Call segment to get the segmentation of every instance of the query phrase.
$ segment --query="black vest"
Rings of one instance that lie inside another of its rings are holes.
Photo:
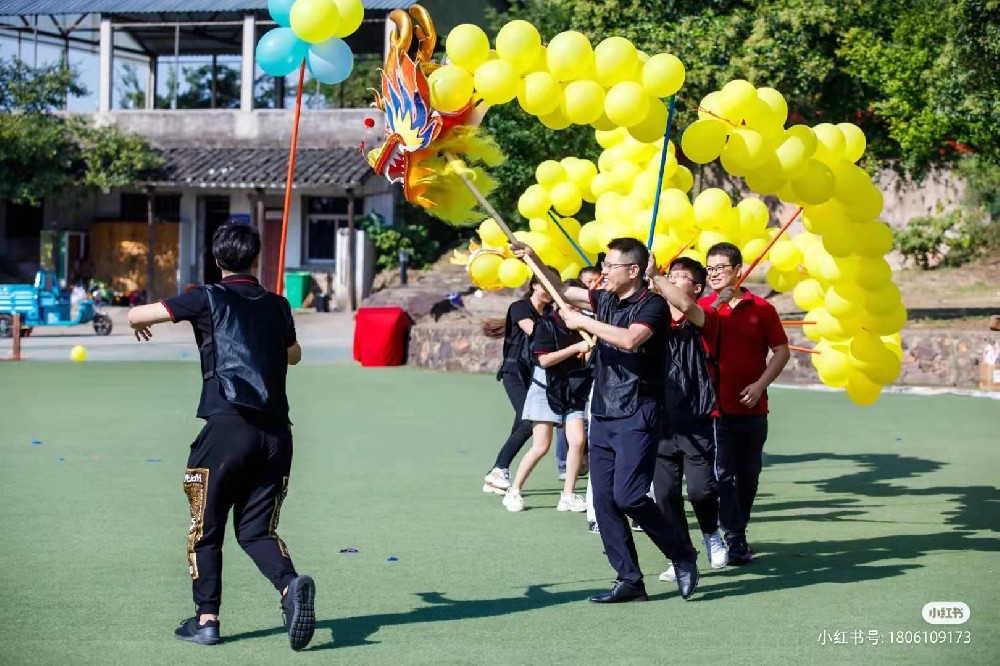
[[[712,379],[712,368],[716,361],[706,353],[701,329],[685,319],[679,326],[672,327],[667,343],[668,353],[665,364],[663,427],[666,432],[673,434],[686,432],[691,426],[708,422],[716,406],[716,394]]]
[[[596,348],[595,386],[591,404],[591,415],[607,418],[626,418],[636,413],[641,403],[647,400],[661,400],[661,374],[664,352],[661,332],[657,332],[637,350],[631,351],[617,348],[598,338]],[[641,306],[648,298],[662,298],[643,287],[634,299],[622,308],[617,297],[602,297],[597,305],[596,320],[628,329],[635,319]]]
[[[216,378],[224,398],[232,404],[278,417],[287,419],[288,407],[286,392],[287,359],[286,322],[281,296],[262,290],[257,297],[243,297],[221,283],[205,286],[212,320],[212,335],[204,337],[200,349],[203,379]]]
[[[572,411],[581,411],[585,409],[593,381],[592,363],[585,359],[571,358],[546,369],[546,382],[544,386],[548,403],[551,409],[558,414],[566,414]],[[536,324],[534,337],[544,330],[555,340],[558,349],[563,349],[579,342],[583,339],[579,332],[567,329],[557,313],[553,312],[539,320]]]

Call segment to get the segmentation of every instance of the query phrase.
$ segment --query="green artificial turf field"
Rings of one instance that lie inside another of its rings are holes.
[[[189,518],[181,484],[188,446],[201,426],[193,416],[199,383],[196,364],[24,363],[0,367],[0,497],[2,501],[0,664],[361,663],[405,664],[720,663],[994,663],[1000,651],[997,562],[1000,549],[1000,403],[988,399],[888,395],[870,409],[854,408],[842,394],[773,390],[771,434],[750,540],[760,559],[750,567],[711,571],[701,553],[702,585],[692,601],[681,601],[674,585],[655,580],[666,564],[642,534],[637,540],[652,602],[609,607],[587,604],[587,595],[609,588],[613,577],[596,536],[587,533],[584,515],[555,512],[558,489],[552,459],[544,461],[527,486],[528,512],[510,515],[495,496],[480,493],[481,482],[509,426],[511,411],[500,386],[489,377],[430,373],[410,369],[366,370],[346,365],[300,366],[290,380],[296,453],[280,530],[299,568],[317,581],[317,632],[309,651],[293,654],[282,631],[277,596],[227,531],[222,617],[223,645],[203,647],[177,642],[170,634],[192,612],[185,548]],[[920,609],[929,601],[965,601],[972,619],[964,625],[936,627],[923,622]],[[944,631],[966,644],[892,645],[888,640]],[[820,644],[823,633],[844,632],[848,644]]]

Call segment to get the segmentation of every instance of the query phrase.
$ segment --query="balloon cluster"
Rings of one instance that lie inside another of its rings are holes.
[[[679,59],[667,53],[648,56],[623,37],[609,37],[594,47],[586,36],[576,31],[558,33],[545,46],[537,29],[527,21],[517,20],[508,23],[497,33],[494,51],[485,32],[473,24],[459,25],[449,33],[446,43],[447,64],[429,76],[433,106],[443,112],[460,110],[474,94],[488,105],[503,104],[517,99],[521,107],[550,129],[561,130],[572,124],[591,126],[606,131],[622,126],[639,141],[652,142],[663,135],[668,117],[667,108],[661,99],[675,94],[684,83],[685,71]]]
[[[256,60],[264,72],[275,77],[284,77],[298,69],[304,59],[311,75],[321,83],[336,84],[346,80],[353,68],[353,52],[343,39],[356,31],[362,22],[364,10],[362,0],[268,0],[268,11],[278,26],[263,35],[256,46]]]

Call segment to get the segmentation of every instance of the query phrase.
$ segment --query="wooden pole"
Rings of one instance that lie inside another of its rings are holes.
[[[254,208],[254,218],[253,223],[263,241],[265,236],[265,210],[264,191],[262,188],[258,188],[255,193]],[[266,251],[262,244],[261,256],[258,261],[257,272],[258,280],[263,284],[265,280],[266,272],[265,260]],[[269,286],[264,284],[265,290]]]
[[[21,321],[22,315],[16,312],[13,316],[12,343],[12,353],[11,360],[17,361],[21,359]]]
[[[505,235],[510,243],[519,242],[505,222],[484,196],[466,175],[457,169],[458,175],[483,208],[494,220]],[[524,256],[524,262],[529,268],[552,298],[555,303],[562,309],[570,309],[568,305],[563,298],[561,293],[556,290],[541,267],[529,256]],[[586,331],[579,331],[580,335],[590,344],[595,344],[593,339]],[[456,161],[455,156],[448,152],[444,152],[445,157],[450,161]]]
[[[283,288],[283,277],[285,265],[285,257],[291,198],[293,183],[297,144],[305,70],[306,66],[304,60],[300,66],[296,95],[296,101],[293,118],[293,123],[284,204],[277,276],[275,292],[281,295]]]
[[[147,265],[146,303],[154,302],[155,259],[155,189],[151,187],[147,189],[147,197],[146,206],[148,230]]]

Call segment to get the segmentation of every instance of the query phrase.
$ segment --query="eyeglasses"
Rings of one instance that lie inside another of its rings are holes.
[[[638,266],[638,263],[614,263],[602,262],[599,266],[602,272],[602,273],[606,273],[613,269],[621,267],[625,267]]]
[[[706,270],[707,274],[711,276],[720,275],[726,272],[726,269],[735,267],[733,265],[725,264],[720,264],[713,266],[706,266]]]
[[[696,281],[690,276],[685,274],[669,273],[666,276],[667,279],[672,282],[679,280],[686,280],[693,283]]]

